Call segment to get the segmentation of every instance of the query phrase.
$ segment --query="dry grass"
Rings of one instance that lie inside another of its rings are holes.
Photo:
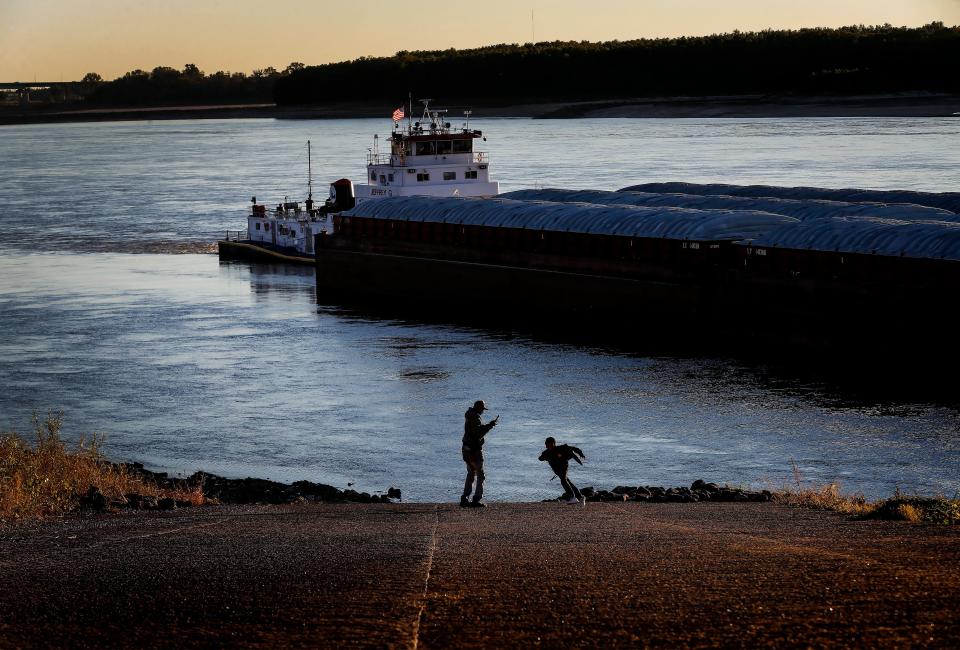
[[[78,509],[82,495],[86,494],[91,486],[98,488],[109,500],[125,501],[124,494],[138,493],[145,496],[168,497],[198,505],[205,502],[201,487],[189,490],[171,490],[149,483],[104,459],[99,450],[104,436],[95,434],[81,439],[72,450],[61,439],[62,413],[48,413],[44,419],[34,414],[34,440],[32,444],[16,433],[0,433],[0,519],[30,518],[61,514]]]
[[[790,505],[817,509],[830,510],[853,516],[864,516],[876,509],[876,504],[869,502],[861,495],[844,495],[837,484],[829,484],[821,487],[787,487],[774,491],[774,501]]]
[[[791,459],[794,481],[794,485],[773,490],[775,502],[802,507],[835,511],[857,518],[895,520],[911,522],[923,522],[943,524],[960,524],[960,498],[906,496],[897,491],[891,498],[872,501],[868,501],[863,494],[843,494],[838,484],[833,483],[822,486],[806,486],[795,462]]]

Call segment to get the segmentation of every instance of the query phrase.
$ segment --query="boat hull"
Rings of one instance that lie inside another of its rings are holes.
[[[295,249],[274,247],[267,244],[245,240],[238,241],[224,240],[218,240],[218,255],[221,260],[237,260],[276,263],[288,263],[306,265],[314,265],[314,258],[306,256]]]

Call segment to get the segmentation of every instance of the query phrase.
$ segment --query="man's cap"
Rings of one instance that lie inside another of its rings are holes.
[[[473,408],[476,410],[486,410],[486,406],[483,400],[478,400],[474,403]]]

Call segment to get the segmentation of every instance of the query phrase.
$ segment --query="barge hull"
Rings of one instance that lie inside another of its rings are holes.
[[[459,312],[499,310],[505,317],[511,315],[533,317],[560,314],[594,318],[606,315],[619,317],[650,315],[680,320],[695,318],[703,301],[701,288],[694,285],[494,265],[453,260],[320,248],[316,256],[318,300],[379,302],[385,304],[412,304]]]

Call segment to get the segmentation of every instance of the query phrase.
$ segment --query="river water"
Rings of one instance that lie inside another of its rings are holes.
[[[806,482],[840,481],[844,489],[880,498],[896,489],[953,495],[960,489],[960,418],[954,405],[837,389],[807,373],[801,378],[732,359],[661,356],[555,340],[522,331],[492,330],[440,322],[414,322],[317,303],[311,270],[218,261],[213,243],[224,230],[243,228],[250,195],[269,202],[305,198],[307,139],[312,140],[317,196],[337,177],[363,178],[365,154],[374,133],[388,134],[387,120],[288,121],[226,120],[107,123],[0,127],[0,386],[0,430],[29,431],[31,412],[63,409],[67,439],[94,431],[106,433],[108,455],[176,473],[205,470],[226,475],[310,480],[372,491],[398,486],[411,500],[450,501],[459,497],[463,472],[459,449],[464,408],[480,397],[502,418],[487,447],[489,500],[543,499],[560,491],[537,456],[547,434],[584,448],[589,462],[572,473],[578,485],[687,484],[695,478],[760,486],[794,483],[793,462]],[[538,120],[474,120],[488,137],[492,173],[504,191],[535,186],[613,189],[641,182],[670,180],[956,191],[960,161],[960,121],[951,119]],[[495,302],[480,299],[478,310],[496,309]]]

